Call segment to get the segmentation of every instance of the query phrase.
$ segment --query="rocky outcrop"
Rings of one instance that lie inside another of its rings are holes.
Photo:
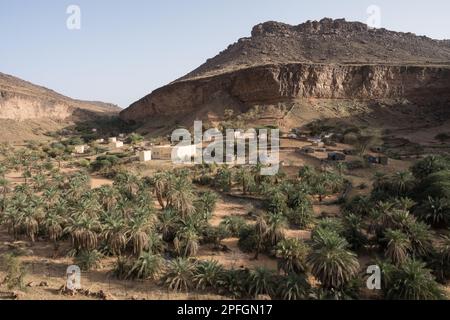
[[[48,120],[65,120],[70,118],[74,119],[99,115],[116,114],[121,110],[117,106],[99,102],[91,102],[72,99],[64,96],[46,88],[35,85],[12,76],[6,75],[0,73],[0,120],[12,120],[19,121],[45,119]]]
[[[302,98],[333,99],[371,99],[404,98],[413,101],[430,101],[450,99],[450,67],[374,65],[352,65],[292,63],[288,64],[267,65],[252,67],[214,76],[197,79],[178,81],[159,89],[132,105],[121,113],[121,118],[127,121],[144,122],[152,117],[162,115],[175,115],[193,113],[216,101],[217,97],[228,97],[240,102],[244,110],[258,104],[274,104],[291,99]]]
[[[181,79],[157,90],[133,104],[120,114],[125,121],[145,122],[152,117],[161,116],[169,116],[178,117],[184,114],[196,116],[198,112],[210,109],[228,109],[232,103],[234,109],[245,110],[256,105],[278,105],[289,99],[304,98],[331,99],[375,99],[396,98],[430,102],[438,100],[446,102],[450,93],[450,46],[448,41],[440,41],[412,34],[370,28],[365,24],[357,22],[348,22],[343,19],[335,20],[325,18],[320,21],[309,21],[296,26],[275,22],[268,22],[254,26],[250,38],[243,38]]]

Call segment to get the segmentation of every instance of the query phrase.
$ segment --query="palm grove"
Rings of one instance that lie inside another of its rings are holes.
[[[289,177],[281,172],[273,177],[259,176],[260,166],[232,168],[212,165],[162,172],[143,177],[128,172],[114,162],[103,160],[100,167],[114,173],[114,185],[91,189],[88,169],[99,170],[97,161],[72,173],[62,173],[61,162],[71,162],[67,150],[51,148],[45,145],[35,145],[18,150],[2,145],[3,159],[0,166],[0,222],[13,240],[26,239],[31,242],[46,241],[53,243],[56,253],[62,242],[70,241],[71,251],[63,254],[72,255],[76,263],[86,271],[97,268],[104,256],[116,257],[116,263],[112,275],[120,279],[137,279],[154,281],[172,291],[201,291],[236,298],[257,298],[263,295],[276,299],[357,299],[363,297],[366,274],[359,257],[370,256],[372,264],[381,266],[383,285],[379,297],[387,299],[444,299],[442,287],[450,278],[450,159],[440,156],[430,156],[419,161],[409,171],[388,175],[377,174],[374,178],[372,194],[351,199],[341,198],[342,214],[337,218],[316,218],[313,212],[313,201],[321,202],[329,195],[344,194],[349,185],[343,166],[321,170],[306,166],[300,169],[297,177]],[[259,267],[252,269],[227,269],[216,261],[203,261],[196,259],[200,247],[208,244],[219,250],[224,249],[220,241],[231,237],[239,238],[239,246],[242,251],[254,254],[255,260],[264,253],[278,260],[278,271]],[[215,228],[209,224],[219,195],[233,190],[261,203],[262,209],[246,218],[230,215]],[[313,231],[311,239],[306,241],[286,237],[287,227]],[[12,186],[5,175],[12,171],[22,172],[23,183]]]

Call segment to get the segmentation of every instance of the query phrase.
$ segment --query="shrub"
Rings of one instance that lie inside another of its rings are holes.
[[[248,296],[248,291],[247,287],[249,274],[249,270],[229,270],[225,271],[218,283],[219,293],[221,294],[228,295],[236,299],[242,298]]]
[[[425,158],[417,162],[411,169],[412,172],[417,179],[423,179],[430,175],[441,171],[450,169],[450,161],[447,157],[439,156],[432,155]]]
[[[141,279],[145,280],[150,279],[154,280],[158,279],[158,278],[162,271],[163,267],[163,259],[161,256],[152,254],[147,252],[145,252],[137,259],[131,268],[127,275],[127,278],[134,279]]]
[[[254,270],[251,270],[247,281],[248,285],[248,294],[251,296],[256,298],[259,295],[266,295],[273,296],[275,292],[274,275],[273,271],[267,269],[263,267],[258,267]]]
[[[218,284],[224,273],[224,268],[216,261],[202,261],[197,264],[193,279],[193,283],[194,283],[197,289],[203,289],[201,290],[210,289],[216,289]]]
[[[277,281],[278,285],[276,289],[276,297],[283,300],[304,300],[309,299],[311,292],[311,286],[308,281],[304,274],[298,274],[292,273],[288,275],[281,278]]]
[[[6,272],[6,276],[3,281],[4,284],[6,284],[9,290],[17,288],[18,289],[24,289],[24,279],[27,273],[26,268],[22,264],[22,263],[18,258],[11,254],[4,254],[2,257],[2,265]]]
[[[103,256],[103,255],[96,250],[83,250],[79,252],[75,258],[75,262],[82,270],[87,271],[88,271],[99,268],[101,265],[101,260]]]
[[[169,290],[177,292],[182,291],[187,291],[193,287],[193,279],[196,268],[196,264],[192,263],[190,259],[181,258],[177,258],[177,259],[170,261],[167,266],[166,270],[162,278],[162,282]]]
[[[233,237],[239,237],[241,230],[246,226],[246,222],[244,218],[239,216],[228,216],[221,222],[220,227],[228,233]]]
[[[258,242],[258,237],[254,228],[254,227],[250,226],[246,226],[241,229],[239,236],[239,240],[238,245],[241,250],[246,253],[250,253],[255,251],[257,248],[259,243]]]
[[[275,246],[274,250],[275,256],[279,259],[278,268],[283,271],[287,274],[294,273],[298,274],[305,273],[307,269],[306,260],[308,253],[309,249],[304,243],[297,239],[286,239],[281,241]]]

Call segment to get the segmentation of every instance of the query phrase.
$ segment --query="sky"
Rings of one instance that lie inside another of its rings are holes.
[[[377,5],[381,10],[381,27],[397,31],[411,32],[439,39],[450,39],[450,0],[409,1],[365,0],[215,0],[6,0],[0,0],[0,71],[49,88],[73,98],[109,102],[117,104],[124,108],[156,89],[188,73],[242,37],[250,36],[251,28],[258,23],[272,20],[296,25],[308,20],[319,20],[326,17],[366,22],[368,18],[367,7]],[[66,11],[71,4],[80,7],[80,29],[69,29],[66,21],[74,16]]]

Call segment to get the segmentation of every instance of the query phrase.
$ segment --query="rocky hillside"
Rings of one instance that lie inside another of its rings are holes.
[[[341,100],[356,101],[368,105],[375,101],[383,102],[389,100],[393,104],[439,106],[447,109],[450,102],[450,46],[448,41],[439,41],[406,33],[370,29],[362,23],[339,20],[324,19],[295,26],[272,22],[257,25],[253,28],[252,37],[242,39],[186,76],[149,94],[120,113],[125,121],[142,123],[147,127],[160,127],[170,119],[179,119],[175,122],[190,121],[194,118],[221,117],[225,109],[231,109],[243,113],[253,109],[287,110],[304,105],[313,106],[312,100],[331,100],[331,109],[337,109],[342,114],[349,114],[345,106],[339,105]],[[317,109],[315,117],[329,116]],[[263,117],[278,117],[273,113]]]
[[[46,88],[39,86],[33,84],[12,76],[0,73],[0,119],[7,120],[19,121],[43,119],[50,120],[77,120],[102,115],[116,114],[120,111],[119,107],[114,105],[100,102],[92,102],[76,100],[64,96]]]
[[[325,18],[320,21],[311,21],[295,26],[274,22],[267,22],[253,27],[251,38],[243,38],[183,78],[187,79],[218,74],[228,71],[264,64],[301,62],[306,63],[372,64],[450,64],[450,44],[449,40],[439,41],[409,33],[394,32],[384,29],[370,29],[365,24],[358,22],[348,22],[343,19],[335,20]]]

